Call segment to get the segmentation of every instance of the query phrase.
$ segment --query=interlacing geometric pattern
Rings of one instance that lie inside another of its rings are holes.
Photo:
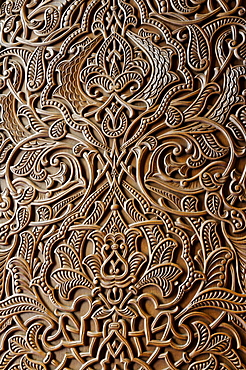
[[[0,370],[246,370],[246,94],[246,2],[241,0],[3,0],[0,9],[0,179]]]

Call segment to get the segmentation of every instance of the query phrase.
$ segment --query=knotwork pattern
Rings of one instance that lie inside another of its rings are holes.
[[[246,370],[246,107],[245,103],[246,49],[246,26],[244,0],[5,0],[1,2],[0,13],[0,313],[0,370]]]

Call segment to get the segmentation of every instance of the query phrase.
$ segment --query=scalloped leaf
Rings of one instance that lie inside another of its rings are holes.
[[[60,17],[59,10],[54,7],[49,7],[45,10],[44,15],[44,25],[42,29],[40,29],[42,30],[34,29],[34,33],[39,36],[46,36],[50,35],[53,30],[55,29],[58,24],[59,20],[60,22]]]
[[[69,236],[68,244],[72,246],[77,253],[79,253],[81,242],[82,244],[83,239],[88,231],[86,230],[73,230],[70,237]]]
[[[38,208],[36,212],[38,216],[38,221],[45,221],[52,217],[52,209],[48,206],[42,206]]]
[[[86,288],[91,290],[95,287],[93,285],[84,274],[78,271],[73,270],[69,269],[62,268],[54,271],[51,275],[51,276],[58,284],[59,292],[63,299],[69,299],[72,290],[79,287]]]
[[[102,263],[101,259],[96,255],[89,255],[84,258],[83,263],[84,265],[88,266],[95,278],[99,278],[100,280],[100,271]]]
[[[228,148],[221,145],[212,133],[206,133],[196,136],[196,139],[204,156],[208,159],[215,158],[221,158],[227,154],[229,150]]]
[[[190,117],[198,116],[202,112],[206,105],[207,100],[210,95],[216,93],[214,92],[219,92],[220,89],[218,84],[211,82],[206,85],[201,91],[198,96],[192,104],[184,111],[184,115],[185,119],[192,118]],[[206,124],[205,124],[205,125],[209,126]]]
[[[9,341],[9,347],[11,351],[12,352],[16,354],[24,354],[30,351],[29,350],[29,349],[26,341],[24,337],[19,335],[14,335],[16,336],[11,337]]]
[[[42,149],[37,149],[35,150],[25,151],[18,163],[15,166],[11,166],[11,171],[16,175],[21,176],[25,176],[29,174],[30,174],[33,169],[34,164],[36,160],[42,151]]]
[[[17,295],[13,295],[7,298],[0,302],[0,317],[12,316],[21,313],[33,312],[40,313],[45,313],[45,307],[39,302],[34,298],[23,294],[19,294]]]
[[[27,69],[27,87],[30,91],[34,92],[38,90],[44,85],[45,79],[45,69],[44,58],[45,48],[43,47],[37,47],[33,53],[29,61]]]
[[[230,347],[231,342],[231,338],[225,334],[223,333],[217,333],[212,335],[208,344],[206,348],[206,351],[218,353],[223,353],[227,351]]]
[[[197,308],[205,307],[207,308],[212,307],[220,309],[224,311],[235,313],[246,313],[246,295],[237,293],[225,288],[216,288],[212,288],[203,290],[196,296],[185,310],[193,310]]]
[[[33,199],[34,199],[36,191],[34,187],[32,186],[28,186],[23,190],[22,194],[17,197],[17,202],[22,205],[26,205],[30,204]]]
[[[181,202],[182,208],[185,212],[197,212],[198,208],[197,210],[198,201],[197,197],[189,195],[184,197]]]
[[[148,270],[147,272],[139,281],[136,285],[136,289],[140,289],[148,285],[155,285],[161,289],[163,297],[166,297],[170,295],[172,290],[172,282],[175,281],[182,272],[181,268],[177,265],[172,263],[157,265]]]
[[[40,329],[44,326],[40,323],[35,323],[29,328],[28,329],[26,335],[26,340],[30,348],[35,351],[39,351],[40,349],[40,347],[38,341],[38,337]]]
[[[62,245],[56,248],[56,252],[59,257],[61,263],[61,267],[66,269],[79,270],[81,269],[81,266],[78,255],[77,254],[70,246],[66,245]]]
[[[24,293],[24,291],[28,292],[32,294],[32,290],[30,287],[31,278],[32,278],[30,267],[25,259],[18,257],[14,257],[9,260],[7,268],[11,271],[13,277],[14,285],[14,289],[13,289],[16,294],[20,293]]]
[[[209,213],[215,216],[218,216],[219,214],[220,209],[221,205],[221,199],[218,194],[214,193],[210,193],[207,198],[206,201],[206,206]]]
[[[207,360],[197,361],[190,365],[188,369],[189,370],[213,370],[217,369],[217,365],[218,363],[216,358],[212,355],[210,355],[210,356]]]
[[[163,264],[171,262],[173,254],[174,251],[177,246],[177,242],[175,240],[171,239],[168,239],[161,241],[155,248],[153,252],[151,260],[151,266]]]
[[[220,249],[214,250],[209,256],[206,262],[205,267],[206,281],[203,287],[203,289],[208,289],[206,288],[214,286],[221,287],[226,287],[226,285],[228,278],[227,276],[228,272],[228,265],[234,258],[233,250],[232,252],[229,248],[222,248]]]
[[[47,368],[44,364],[38,361],[31,359],[26,355],[21,358],[21,363],[20,361],[21,367],[22,369],[35,370],[46,370]]]
[[[187,26],[189,32],[189,36],[188,53],[187,51],[189,65],[196,71],[200,71],[206,69],[208,66],[209,50],[207,38],[199,26],[198,26],[194,24],[192,25]]]
[[[23,105],[18,109],[18,116],[22,115],[25,116],[30,126],[35,132],[40,133],[47,133],[47,127],[45,123],[39,118],[34,109],[30,108],[29,106]]]
[[[178,108],[171,106],[170,107],[169,106],[165,115],[166,117],[166,124],[170,127],[176,128],[177,127],[181,125],[183,121],[183,115],[181,111]]]
[[[9,364],[18,356],[10,351],[8,351],[3,354],[3,355],[0,359],[0,370],[5,370],[9,368]]]
[[[18,255],[29,263],[30,263],[33,252],[34,251],[35,239],[33,235],[30,231],[25,231],[20,234],[20,242],[18,250]]]
[[[212,221],[207,221],[202,224],[201,233],[201,237],[203,248],[204,256],[206,260],[207,258],[212,251],[212,250],[221,248],[221,243],[220,239],[216,230],[217,224],[216,222]]]
[[[66,127],[66,123],[64,119],[59,119],[53,123],[49,130],[49,134],[50,138],[58,140],[62,139],[66,134],[67,132]]]
[[[5,250],[0,250],[0,299],[2,295],[4,290],[5,285],[6,267],[8,261],[8,257],[10,253],[11,249],[10,247],[9,249]]]
[[[145,255],[143,253],[139,252],[134,252],[136,253],[132,253],[129,258],[129,273],[132,275],[137,275],[138,272],[140,268],[146,260],[147,260]]]
[[[202,322],[195,322],[191,324],[196,328],[198,338],[196,348],[195,346],[194,353],[197,352],[202,351],[205,347],[210,337],[210,329],[208,325]]]
[[[15,231],[21,231],[28,223],[30,219],[30,212],[28,207],[23,206],[19,208],[16,213],[16,217],[17,225]]]

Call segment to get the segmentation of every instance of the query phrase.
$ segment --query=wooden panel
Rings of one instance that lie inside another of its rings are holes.
[[[246,107],[245,103],[246,47],[245,1],[206,0],[8,0],[1,2],[0,103],[0,370],[241,370],[246,369],[246,212]]]

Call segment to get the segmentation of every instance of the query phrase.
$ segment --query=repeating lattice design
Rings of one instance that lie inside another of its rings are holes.
[[[246,107],[245,103],[246,41],[245,0],[7,0],[1,2],[0,13],[0,178],[0,370],[246,370]]]

